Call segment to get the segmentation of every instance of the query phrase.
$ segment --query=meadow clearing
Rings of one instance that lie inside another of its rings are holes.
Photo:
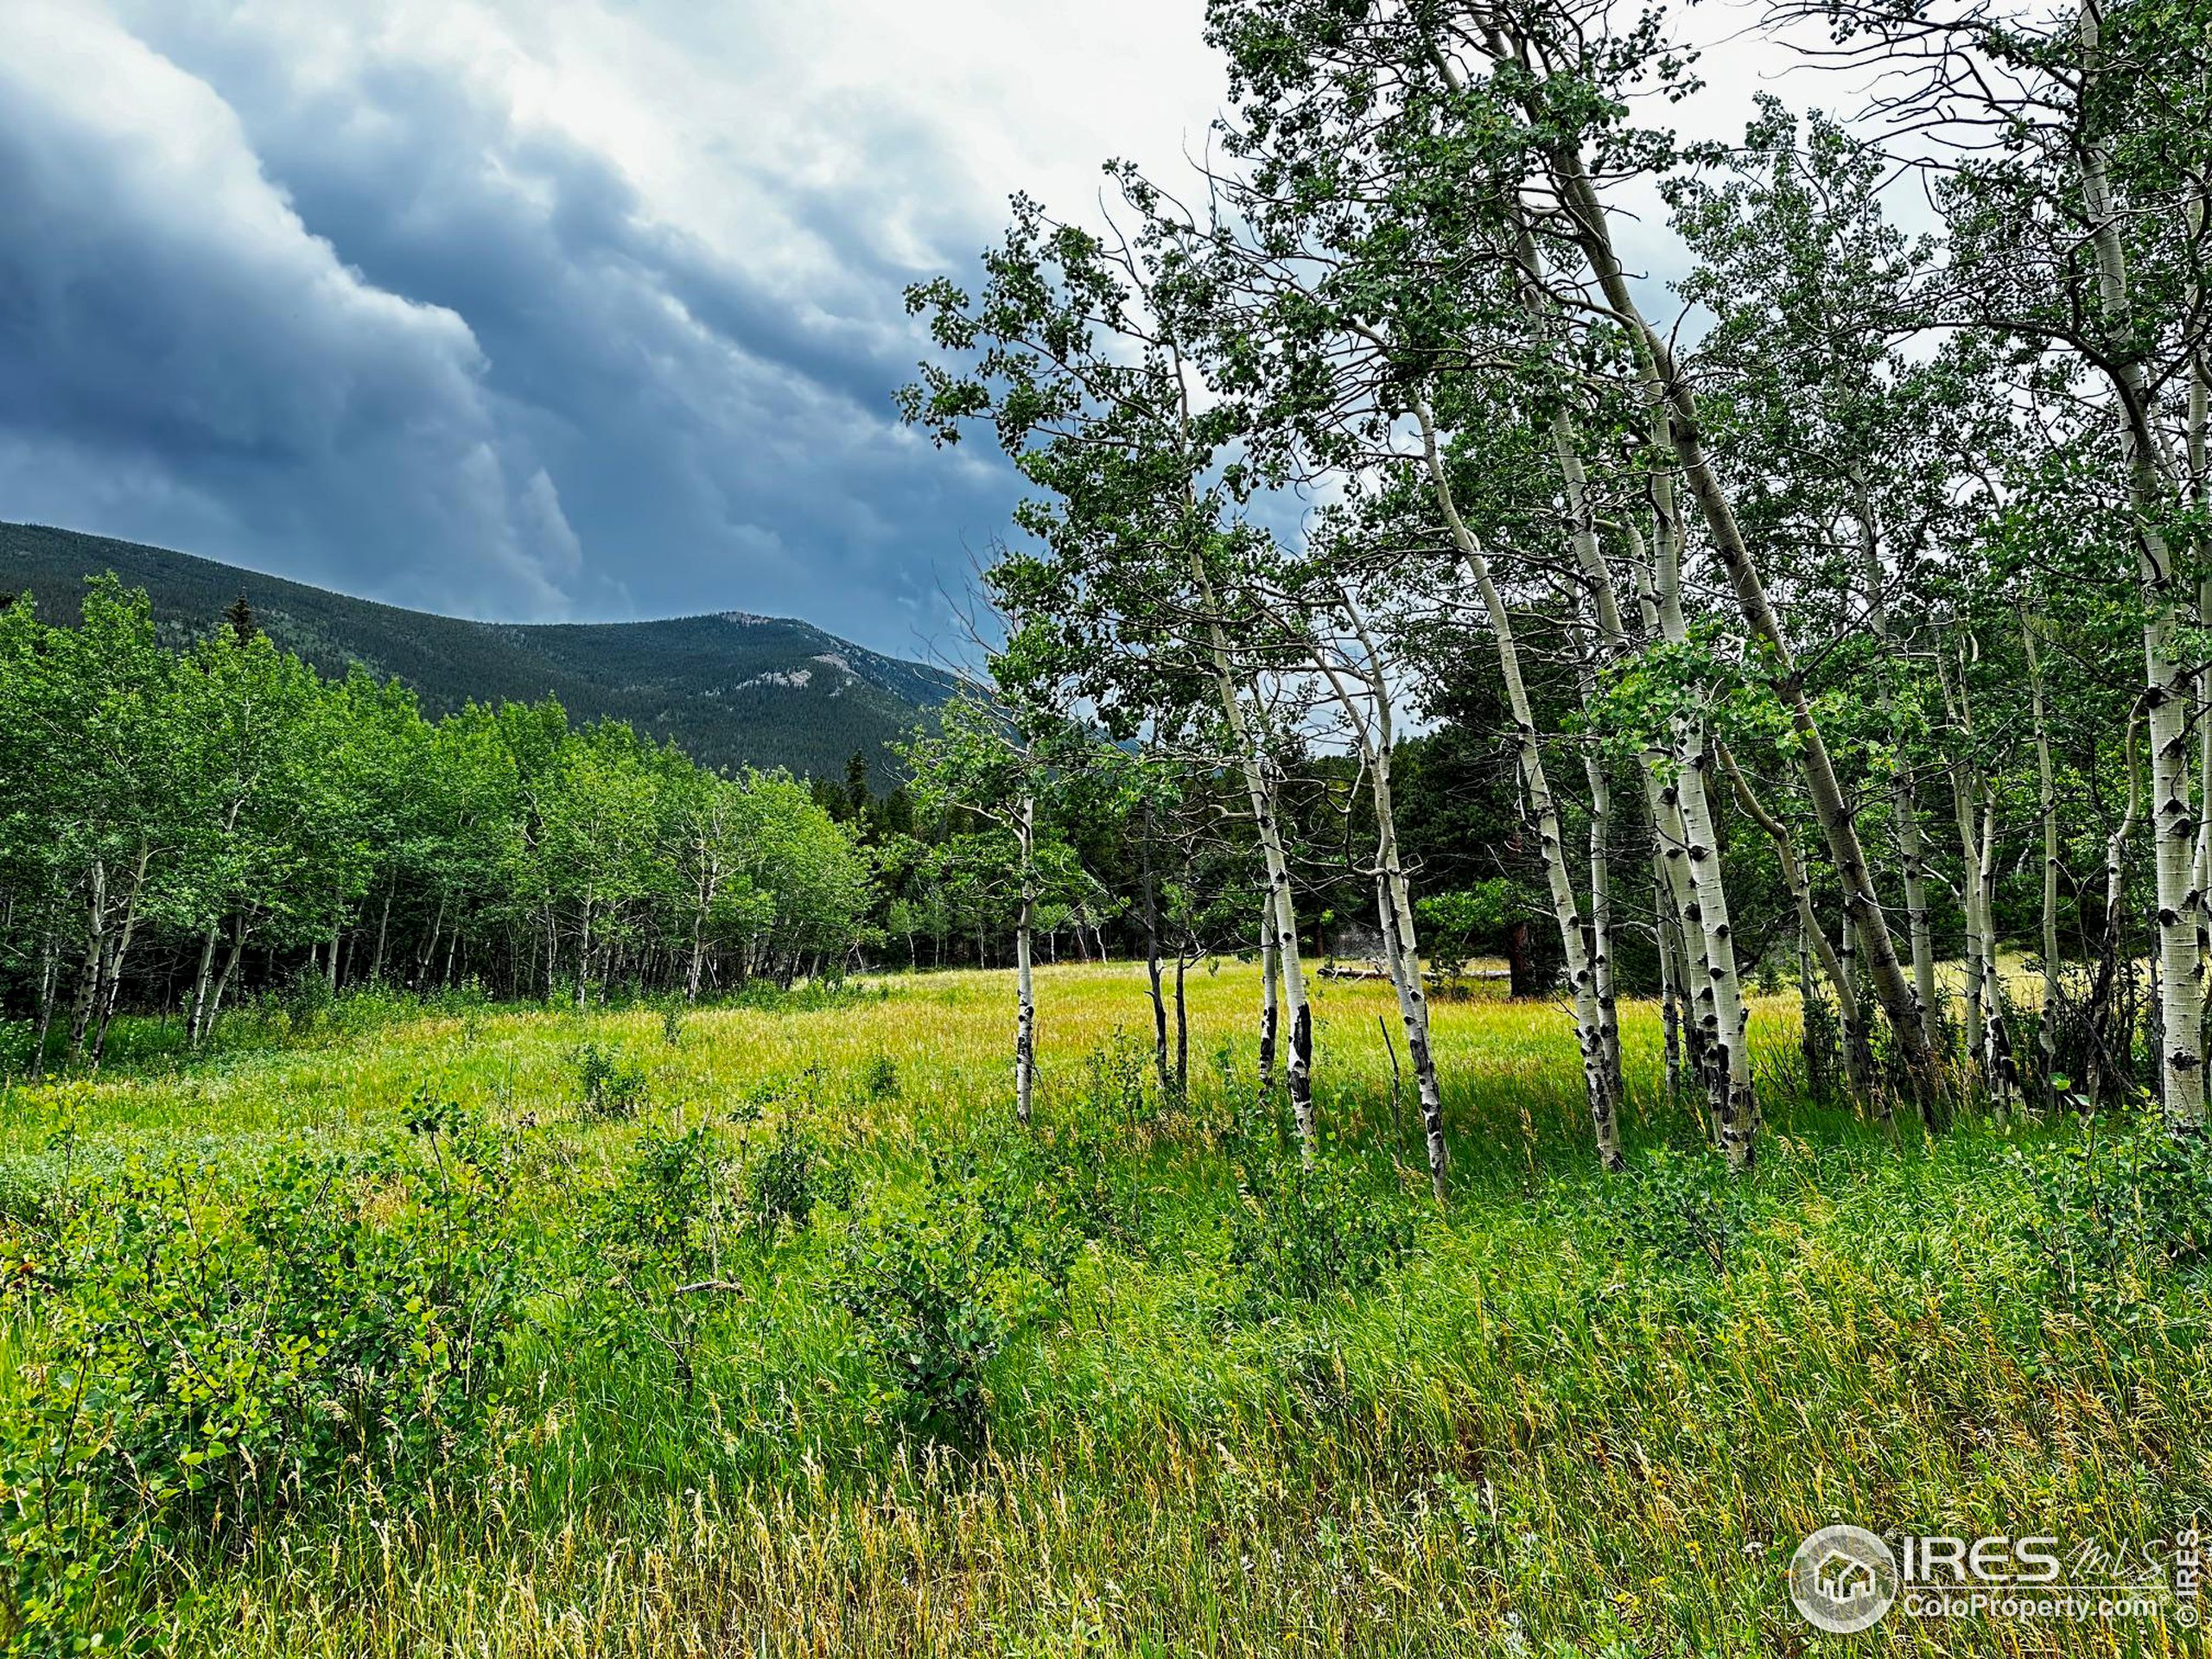
[[[372,1656],[1247,1654],[2165,1653],[2196,1650],[2181,1608],[2117,1624],[1897,1618],[1865,1638],[1820,1637],[1790,1607],[1783,1568],[1799,1539],[1823,1523],[2139,1545],[2212,1512],[2212,1399],[2202,1262],[2113,1219],[2126,1129],[1966,1120],[1933,1141],[1802,1100],[1793,999],[1763,999],[1752,1023],[1768,1134],[1756,1176],[1732,1185],[1702,1147],[1696,1100],[1662,1097],[1651,1005],[1624,1005],[1630,1174],[1594,1171],[1569,1014],[1482,987],[1435,1008],[1456,1184],[1447,1209],[1430,1204],[1409,1106],[1393,1172],[1387,985],[1319,981],[1318,1104],[1333,1148],[1310,1178],[1250,1104],[1255,968],[1223,961],[1192,973],[1192,1098],[1164,1103],[1154,1082],[1141,966],[1040,969],[1042,1079],[1034,1126],[1011,1122],[1009,976],[968,972],[895,978],[779,1006],[578,1012],[355,1000],[239,1023],[222,1052],[183,1067],[145,1052],[98,1078],[9,1084],[0,1120],[0,1250],[12,1277],[0,1343],[22,1650],[70,1651],[25,1605],[172,1654]],[[336,1421],[362,1388],[315,1382],[317,1359],[385,1295],[423,1327],[421,1363],[361,1421],[320,1440],[287,1417],[311,1398]],[[325,1297],[287,1348],[257,1287],[312,1247],[365,1263],[384,1236],[407,1251]],[[132,1322],[179,1320],[166,1346]]]

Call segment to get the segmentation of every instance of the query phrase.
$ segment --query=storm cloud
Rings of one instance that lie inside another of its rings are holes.
[[[944,455],[898,426],[890,400],[924,347],[899,300],[906,282],[973,261],[1016,188],[1096,190],[1095,161],[1119,145],[1103,90],[1095,131],[1064,116],[1050,138],[1015,133],[1046,111],[1046,88],[991,75],[865,13],[716,24],[685,6],[96,4],[17,0],[0,23],[0,514],[158,543],[391,601],[484,617],[595,619],[731,608],[798,614],[880,648],[909,653],[941,628],[942,594],[1006,519],[1015,482],[979,448]],[[1202,132],[1217,91],[1202,76],[1135,97],[1167,150]],[[1172,5],[1156,52],[1203,67],[1194,5]],[[979,4],[971,26],[1024,51],[1019,8]]]
[[[917,276],[969,270],[1021,189],[1076,217],[1095,208],[1102,159],[1128,156],[1166,176],[1203,143],[1226,88],[1200,37],[1203,0],[930,0],[699,6],[695,0],[8,0],[0,32],[0,514],[176,547],[389,601],[480,617],[609,619],[734,608],[798,615],[883,650],[908,654],[948,637],[945,590],[963,588],[973,554],[1005,529],[1017,481],[982,443],[942,454],[896,423],[891,397],[926,348],[899,296]],[[1740,44],[1709,106],[1734,129],[1773,56]]]

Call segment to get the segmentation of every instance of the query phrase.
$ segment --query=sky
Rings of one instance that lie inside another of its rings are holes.
[[[0,20],[0,516],[153,543],[397,604],[508,620],[614,620],[734,609],[800,617],[878,650],[912,657],[941,648],[973,562],[1005,528],[1017,481],[985,442],[939,452],[898,423],[892,397],[927,348],[900,296],[918,277],[970,272],[1020,190],[1072,218],[1096,216],[1103,160],[1123,156],[1166,177],[1204,144],[1226,80],[1199,39],[1203,0],[4,0]],[[1773,48],[1726,46],[1694,121],[1726,131],[1779,60]],[[1725,3],[1690,14],[1701,39],[1718,42],[1744,21]]]

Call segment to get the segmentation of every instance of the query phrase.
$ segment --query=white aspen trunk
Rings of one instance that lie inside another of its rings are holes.
[[[380,983],[385,957],[389,918],[392,899],[392,885],[388,885],[387,893],[381,909],[372,966],[369,976],[371,983]]]
[[[30,1057],[30,1075],[35,1078],[44,1076],[46,1051],[54,1008],[60,961],[60,941],[57,929],[50,918],[47,925],[41,952],[34,1038]]]
[[[1274,1088],[1280,1025],[1280,965],[1272,907],[1263,899],[1261,925],[1261,950],[1262,969],[1262,992],[1258,1039],[1258,1086],[1262,1105]]]
[[[1923,1116],[1933,1118],[1940,1109],[1919,1010],[1888,932],[1859,836],[1788,641],[1723,486],[1704,450],[1694,399],[1665,339],[1643,315],[1612,247],[1606,213],[1577,151],[1561,148],[1550,157],[1553,177],[1578,243],[1607,302],[1637,348],[1655,450],[1678,461],[1703,518],[1770,683],[1789,715],[1797,741],[1808,796],[1844,896],[1867,950],[1866,970],[1896,1036]]]
[[[105,861],[96,857],[92,865],[84,960],[72,1009],[69,1036],[69,1052],[73,1062],[82,1056],[85,1038],[96,1006],[106,955],[108,913]]]
[[[2005,990],[2000,974],[1995,893],[1997,873],[1995,840],[1997,803],[1994,782],[1985,779],[1981,817],[1981,837],[1979,852],[1980,912],[1984,953],[1983,971],[1985,1005],[1982,1033],[1982,1062],[1994,1103],[2000,1111],[2010,1109],[2015,1082],[2008,1035],[2004,1023]]]
[[[1218,690],[1238,755],[1263,860],[1268,888],[1266,906],[1280,970],[1285,1031],[1284,1074],[1301,1147],[1309,1155],[1316,1142],[1312,1091],[1312,1021],[1298,943],[1296,914],[1288,862],[1275,811],[1273,784],[1266,774],[1266,760],[1239,690],[1217,600],[1196,549],[1188,558],[1192,575],[1200,591],[1208,620],[1210,649]]]
[[[1429,1009],[1421,976],[1414,908],[1409,882],[1402,865],[1395,825],[1392,768],[1395,726],[1383,657],[1350,592],[1341,594],[1341,605],[1364,654],[1365,710],[1346,686],[1343,674],[1323,650],[1317,652],[1315,662],[1329,683],[1355,736],[1369,776],[1377,830],[1377,901],[1388,971],[1398,1001],[1424,1126],[1425,1147],[1433,1195],[1440,1204],[1447,1197],[1449,1154],[1442,1122],[1440,1085],[1433,1055]]]
[[[90,1050],[90,1062],[96,1070],[103,1058],[107,1034],[118,1008],[122,979],[140,915],[139,901],[152,855],[151,845],[142,844],[124,905],[120,926],[107,959],[99,1013]]]
[[[2113,1001],[2118,990],[2115,982],[2122,941],[2126,848],[2140,811],[2139,779],[2135,753],[2138,713],[2133,710],[2123,739],[2123,758],[2126,785],[2126,805],[2121,820],[2107,839],[2104,864],[2105,881],[2103,932],[2092,1004],[2094,1038],[2091,1045],[2092,1064],[2103,1067],[2107,1044],[2115,1041],[2132,1048],[2132,1033],[2112,1032]],[[2101,1068],[2087,1092],[2091,1103],[2103,1100],[2107,1085]]]
[[[187,1027],[188,1046],[196,1049],[204,1037],[219,925],[211,924],[203,938],[190,1004]]]
[[[247,936],[247,931],[244,916],[234,918],[232,938],[230,948],[210,992],[201,1035],[205,1037],[212,1034],[216,1024],[225,994],[241,962]]]
[[[1969,1057],[1979,1055],[1984,1012],[1986,950],[1980,899],[1983,883],[1976,810],[1980,793],[1980,779],[1966,763],[1955,761],[1951,768],[1955,814],[1961,846],[1961,875],[1960,895],[1963,917],[1966,1021],[1963,1039]]]
[[[1672,914],[1667,889],[1668,877],[1663,850],[1657,847],[1656,832],[1652,863],[1656,929],[1658,945],[1664,1080],[1669,1099],[1678,1095],[1681,1086],[1681,1039],[1679,1000],[1681,982],[1680,957],[1682,949],[1679,925]]]
[[[1693,725],[1682,765],[1681,794],[1684,827],[1688,836],[1688,861],[1696,891],[1698,919],[1702,928],[1713,991],[1713,1027],[1708,1030],[1708,1041],[1719,1045],[1710,1061],[1716,1079],[1725,1079],[1726,1107],[1715,1127],[1719,1146],[1731,1167],[1748,1170],[1753,1160],[1752,1133],[1758,1117],[1748,1042],[1748,1005],[1740,989],[1727,895],[1719,877],[1717,830],[1705,784],[1708,763],[1703,733]]]
[[[1906,901],[1915,1001],[1919,1007],[1923,1039],[1931,1048],[1939,1041],[1939,1000],[1923,833],[1916,789],[1910,759],[1900,752],[1891,785],[1891,806]],[[1862,473],[1853,473],[1853,508],[1859,532],[1862,570],[1870,627],[1886,653],[1890,640],[1883,568],[1868,480]],[[1880,682],[1880,707],[1885,715],[1891,715],[1894,702],[1885,678]]]
[[[2022,616],[2022,639],[2030,681],[2031,714],[2037,751],[2039,813],[2042,836],[2040,942],[2043,960],[2038,1039],[2046,1104],[2055,1104],[2055,1090],[2050,1083],[2057,1069],[2056,1032],[2061,988],[2057,912],[2060,870],[2060,842],[2054,768],[2042,672],[2035,640],[2035,626]]]
[[[1018,829],[1020,864],[1020,902],[1016,931],[1016,955],[1018,1009],[1015,1042],[1016,1106],[1018,1121],[1026,1126],[1031,1120],[1035,1069],[1035,1011],[1033,969],[1033,935],[1035,897],[1033,868],[1034,824],[1034,800],[1026,796],[1020,804]]]
[[[1696,989],[1703,1061],[1717,1139],[1732,1167],[1749,1168],[1752,1159],[1751,1136],[1758,1113],[1748,1043],[1748,1003],[1743,996],[1707,773],[1709,764],[1703,731],[1694,721],[1678,721],[1673,733],[1678,747],[1673,769],[1656,794],[1660,820],[1682,851],[1679,864],[1688,892],[1682,911],[1686,931],[1695,936],[1705,978]],[[1680,600],[1680,531],[1669,480],[1655,474],[1654,498],[1658,514],[1649,611],[1662,637],[1671,645],[1687,645],[1688,633]]]
[[[2074,147],[2096,264],[2101,310],[2111,350],[2105,359],[2120,409],[2120,434],[2138,543],[2138,582],[2145,613],[2143,634],[2152,769],[2152,822],[2157,897],[2161,1101],[2171,1119],[2187,1124],[2205,1122],[2202,1046],[2203,983],[2197,925],[2204,895],[2197,882],[2188,726],[2192,696],[2190,674],[2174,660],[2180,609],[2173,554],[2160,524],[2167,505],[2149,387],[2127,341],[2133,325],[2129,276],[2108,181],[2111,137],[2092,132]],[[2095,0],[2083,0],[2078,16],[2084,99],[2101,72],[2101,17]]]
[[[1510,615],[1491,577],[1484,548],[1459,514],[1439,450],[1433,413],[1423,401],[1415,400],[1414,411],[1421,427],[1424,456],[1432,489],[1463,564],[1478,590],[1492,631],[1507,691],[1522,783],[1540,841],[1555,918],[1567,963],[1578,1039],[1585,1068],[1586,1088],[1600,1162],[1609,1169],[1624,1168],[1618,1119],[1605,1077],[1602,1023],[1573,885],[1567,872],[1558,813],[1545,775],[1533,712],[1520,671],[1517,646]]]
[[[1624,1085],[1618,1027],[1612,944],[1612,899],[1609,852],[1611,817],[1610,784],[1602,760],[1592,746],[1584,747],[1583,764],[1591,804],[1589,859],[1591,961],[1599,1006],[1605,1077],[1617,1112],[1624,1103]],[[1580,690],[1586,710],[1595,698],[1594,671],[1586,663]]]
[[[1149,795],[1144,798],[1141,833],[1141,895],[1148,992],[1154,1019],[1155,1070],[1163,1096],[1172,1096],[1167,1017],[1164,995],[1158,899],[1154,862],[1154,813]]]

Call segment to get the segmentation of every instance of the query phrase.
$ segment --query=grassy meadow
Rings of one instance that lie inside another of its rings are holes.
[[[1631,1174],[1593,1171],[1568,1015],[1480,988],[1435,1009],[1456,1182],[1448,1208],[1428,1205],[1409,1100],[1395,1171],[1387,986],[1325,981],[1319,990],[1319,1099],[1337,1185],[1315,1198],[1250,1102],[1255,969],[1227,961],[1193,972],[1191,1101],[1160,1100],[1139,966],[1059,966],[1039,972],[1043,1081],[1036,1126],[1010,1123],[1011,976],[963,972],[874,982],[814,1005],[590,1013],[347,1001],[297,1021],[245,1022],[223,1052],[181,1065],[142,1033],[138,1058],[97,1078],[10,1084],[0,1113],[0,1254],[21,1287],[0,1304],[0,1421],[37,1423],[41,1391],[78,1387],[56,1311],[92,1281],[52,1267],[101,1185],[171,1168],[166,1239],[248,1210],[238,1184],[289,1154],[364,1158],[417,1126],[408,1165],[327,1163],[288,1214],[321,1216],[333,1180],[360,1183],[367,1217],[431,1204],[430,1162],[466,1120],[503,1169],[503,1232],[462,1204],[406,1236],[524,1262],[467,1443],[416,1478],[388,1452],[328,1459],[321,1478],[156,1483],[138,1452],[90,1484],[110,1516],[67,1605],[155,1652],[377,1659],[635,1655],[2169,1653],[2196,1650],[2179,1618],[2076,1625],[1892,1618],[1866,1637],[1819,1637],[1790,1607],[1783,1573],[1798,1540],[1821,1524],[2140,1544],[2212,1513],[2212,1395],[2202,1269],[2113,1249],[2087,1273],[2050,1205],[2099,1168],[2072,1127],[1968,1119],[1934,1141],[1802,1101],[1793,998],[1761,1001],[1753,1017],[1767,1128],[1759,1173],[1739,1192],[1711,1173],[1694,1103],[1663,1097],[1653,1008],[1624,1007]],[[902,1386],[897,1319],[950,1285],[953,1363],[932,1410]],[[680,1249],[666,1242],[669,1147],[713,1148]],[[626,1089],[616,1111],[588,1099],[586,1046]],[[1020,1234],[1009,1271],[982,1285],[964,1256]],[[47,1452],[20,1427],[12,1475],[21,1508]],[[273,1421],[207,1452],[202,1473],[287,1432]],[[177,1370],[118,1411],[168,1411]],[[290,1398],[258,1370],[208,1385]],[[64,1422],[78,1447],[99,1438],[81,1405]]]

